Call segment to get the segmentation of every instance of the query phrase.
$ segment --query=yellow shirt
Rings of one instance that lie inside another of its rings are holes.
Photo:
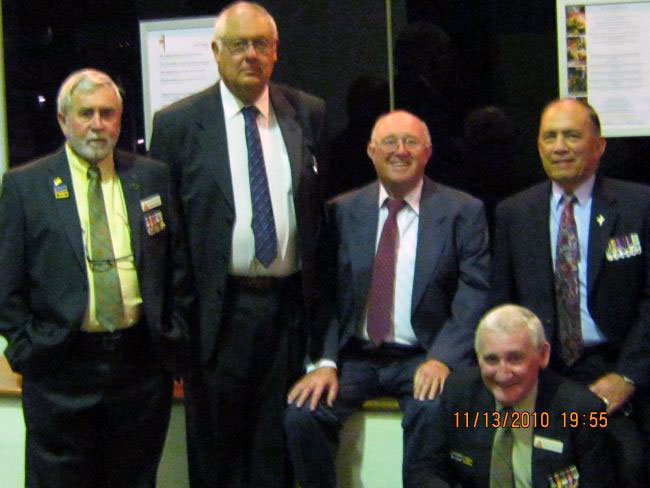
[[[129,327],[137,323],[140,317],[142,300],[140,293],[136,268],[131,243],[131,239],[128,215],[120,181],[115,171],[113,160],[105,160],[98,165],[102,179],[101,183],[115,259],[118,260],[117,267],[125,313],[122,322],[116,326],[117,329]],[[89,245],[87,232],[89,225],[87,192],[88,188],[88,178],[87,174],[90,164],[78,155],[66,144],[66,153],[71,173],[77,210],[81,224],[85,255],[88,256]],[[100,325],[95,316],[95,297],[93,271],[86,259],[86,266],[89,288],[89,301],[82,324],[82,329],[88,332],[107,332]]]

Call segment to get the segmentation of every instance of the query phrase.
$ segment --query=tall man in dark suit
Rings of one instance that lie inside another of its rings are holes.
[[[321,225],[322,205],[318,153],[324,118],[324,101],[294,89],[268,83],[277,57],[278,38],[275,22],[268,12],[257,4],[240,1],[225,8],[217,19],[212,47],[222,80],[216,85],[167,107],[154,116],[151,155],[170,164],[175,188],[182,203],[184,225],[187,230],[198,309],[194,328],[190,332],[192,363],[186,381],[186,396],[190,477],[192,487],[284,487],[285,465],[283,425],[284,400],[292,370],[297,370],[303,354],[298,338],[313,320],[316,308],[316,242]]]
[[[483,311],[487,297],[488,275],[488,235],[482,204],[474,198],[424,178],[424,169],[432,152],[428,129],[422,121],[408,112],[397,111],[381,116],[375,124],[367,150],[380,181],[334,199],[328,206],[330,244],[335,269],[329,274],[330,288],[337,295],[330,299],[333,318],[320,337],[314,336],[310,349],[312,364],[309,372],[290,390],[286,424],[290,453],[297,478],[303,488],[336,487],[335,461],[338,431],[343,421],[368,398],[390,395],[397,397],[404,412],[404,466],[408,466],[415,453],[428,439],[428,416],[436,413],[437,400],[450,370],[471,362],[473,329]]]
[[[184,265],[168,188],[168,168],[161,163],[114,150],[120,131],[122,100],[118,88],[106,74],[88,68],[70,75],[59,90],[58,119],[67,141],[62,150],[5,174],[0,199],[0,269],[0,331],[9,341],[5,353],[13,369],[23,375],[23,408],[26,425],[26,487],[124,487],[153,488],[168,424],[172,397],[172,377],[163,364],[173,358],[174,348],[183,336],[183,309],[189,302],[181,293]]]
[[[650,188],[597,176],[596,172],[606,144],[601,134],[598,117],[591,107],[576,100],[565,99],[552,102],[543,110],[539,131],[538,146],[544,169],[551,181],[539,184],[503,202],[497,211],[492,278],[492,304],[514,302],[525,306],[538,315],[553,346],[551,369],[585,384],[608,405],[609,430],[616,440],[617,452],[616,461],[627,486],[643,486],[644,445],[638,434],[638,427],[647,435],[650,431],[647,389],[650,376],[650,253],[647,248],[650,242]]]
[[[532,312],[517,305],[503,305],[488,312],[478,325],[475,338],[475,348],[480,368],[471,368],[452,373],[442,394],[440,411],[433,421],[434,428],[430,443],[419,450],[411,474],[414,485],[421,488],[466,487],[525,487],[540,488],[582,486],[593,488],[613,486],[613,476],[605,432],[607,420],[604,403],[584,386],[545,370],[550,360],[550,344],[546,341],[542,324]]]

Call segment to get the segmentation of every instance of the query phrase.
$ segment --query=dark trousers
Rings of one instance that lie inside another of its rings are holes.
[[[193,366],[186,382],[186,403],[189,469],[191,488],[283,488],[289,485],[285,440],[282,425],[288,383],[295,377],[289,356],[295,355],[294,335],[298,325],[300,296],[298,279],[294,277],[265,288],[248,287],[231,279],[228,283],[225,302],[215,353],[209,364]]]
[[[337,487],[335,463],[340,428],[345,420],[360,407],[365,400],[383,396],[397,396],[403,414],[404,446],[403,473],[407,473],[407,467],[416,453],[432,434],[429,420],[439,408],[439,400],[429,401],[418,401],[413,398],[413,377],[417,368],[425,359],[424,352],[407,348],[384,346],[379,349],[354,347],[342,354],[338,365],[340,390],[332,408],[322,401],[315,411],[311,411],[308,403],[301,408],[291,405],[287,408],[285,420],[289,451],[295,475],[302,488],[333,488]]]
[[[616,478],[620,480],[620,485],[629,488],[637,488],[647,487],[650,480],[648,472],[650,459],[647,452],[650,445],[650,396],[647,389],[636,389],[631,401],[620,410],[608,416],[607,432],[611,440],[613,462],[616,468]],[[584,353],[572,367],[566,368],[558,362],[556,368],[565,376],[575,381],[588,385],[592,383],[602,376],[615,370],[618,353],[607,346],[603,345],[592,348],[587,348]]]
[[[34,488],[153,488],[168,426],[172,396],[172,380],[170,375],[163,371],[155,357],[145,326],[139,325],[131,329],[111,334],[81,334],[67,357],[62,359],[55,369],[37,378],[24,377],[23,382],[23,408],[26,426],[26,487]]]

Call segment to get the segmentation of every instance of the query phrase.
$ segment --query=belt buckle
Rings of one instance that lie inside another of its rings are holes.
[[[118,348],[118,344],[122,336],[121,332],[108,333],[109,334],[102,337],[102,349],[106,351],[114,351]]]

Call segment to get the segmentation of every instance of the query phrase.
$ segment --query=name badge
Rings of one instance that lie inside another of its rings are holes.
[[[141,200],[141,207],[143,212],[146,212],[155,208],[161,206],[162,202],[161,198],[159,194],[154,194]]]
[[[533,441],[533,446],[536,448],[545,450],[557,453],[563,453],[563,442],[558,440],[545,437],[537,435],[535,435]]]

